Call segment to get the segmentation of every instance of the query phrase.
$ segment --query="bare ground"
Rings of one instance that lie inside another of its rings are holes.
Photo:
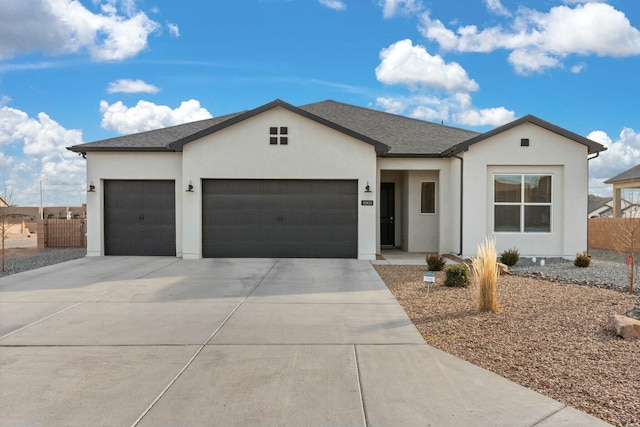
[[[502,276],[499,281],[498,289],[501,312],[497,314],[477,312],[472,288],[448,288],[443,286],[444,272],[436,272],[436,285],[428,292],[422,281],[425,266],[377,265],[376,269],[418,329],[428,344],[496,373],[524,386],[618,426],[640,427],[640,339],[624,340],[609,332],[606,327],[609,316],[616,313],[621,314],[632,308],[637,297],[617,291],[570,284],[553,283],[524,277]]]

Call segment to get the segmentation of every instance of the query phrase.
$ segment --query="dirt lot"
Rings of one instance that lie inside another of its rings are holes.
[[[610,315],[616,313],[622,314],[633,307],[636,297],[621,292],[584,286],[555,283],[514,276],[501,276],[499,283],[499,300],[502,310],[499,314],[480,313],[476,309],[472,288],[449,288],[442,286],[444,272],[436,272],[436,285],[428,292],[421,280],[426,268],[420,266],[378,265],[376,269],[429,344],[555,399],[618,426],[640,427],[640,339],[625,340],[615,336],[605,328]]]

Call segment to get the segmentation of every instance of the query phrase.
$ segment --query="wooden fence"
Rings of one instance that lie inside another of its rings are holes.
[[[48,219],[39,221],[37,226],[38,248],[53,247],[86,247],[86,219]]]
[[[636,242],[634,242],[635,248],[640,248],[640,218],[589,218],[588,247],[596,249],[607,249],[625,252],[628,251],[632,236]]]

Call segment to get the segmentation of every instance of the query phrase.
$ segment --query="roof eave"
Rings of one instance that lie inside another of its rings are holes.
[[[440,154],[436,153],[386,153],[381,157],[394,158],[439,158],[444,157]]]
[[[89,152],[124,152],[122,151],[131,152],[175,152],[175,150],[165,147],[89,147],[81,145],[75,145],[77,146],[66,147],[67,150],[78,153],[84,155]]]

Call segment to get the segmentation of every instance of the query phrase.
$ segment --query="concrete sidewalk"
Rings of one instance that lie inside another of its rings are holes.
[[[174,258],[148,257],[104,257],[83,259],[0,278],[0,426],[103,425],[132,426],[182,425],[268,426],[273,425],[308,426],[603,426],[608,424],[426,345],[413,325],[368,261],[351,260],[271,259],[185,261]]]

